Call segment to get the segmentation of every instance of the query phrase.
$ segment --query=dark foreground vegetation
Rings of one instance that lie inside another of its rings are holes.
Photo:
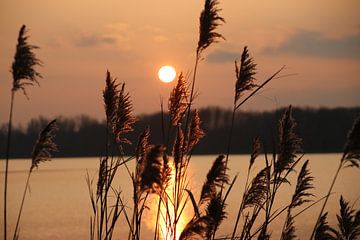
[[[97,175],[86,177],[91,207],[88,230],[90,240],[104,240],[119,239],[138,240],[143,239],[143,215],[150,207],[149,197],[157,200],[153,232],[147,239],[186,240],[198,239],[261,240],[273,239],[272,233],[277,230],[281,240],[296,240],[296,218],[315,204],[322,204],[308,240],[355,240],[360,238],[360,211],[341,196],[336,228],[328,224],[326,206],[340,172],[360,167],[360,116],[351,121],[360,109],[310,110],[294,109],[290,106],[273,113],[243,113],[239,111],[240,107],[280,73],[284,66],[265,80],[256,81],[257,65],[245,46],[239,62],[235,61],[235,91],[232,111],[213,109],[198,110],[194,108],[196,71],[206,48],[224,37],[215,30],[225,21],[219,15],[218,0],[205,0],[204,8],[200,15],[199,36],[192,79],[186,79],[181,73],[169,97],[167,109],[161,102],[161,114],[143,116],[141,122],[134,116],[131,98],[125,87],[125,83],[117,81],[107,70],[103,95],[106,121],[101,124],[84,116],[76,120],[62,119],[49,121],[45,119],[35,120],[30,123],[26,131],[12,130],[12,117],[15,94],[29,85],[39,84],[37,80],[41,76],[34,68],[42,64],[33,51],[38,47],[28,44],[25,25],[20,28],[14,61],[12,65],[13,82],[8,125],[3,127],[1,140],[6,142],[4,181],[4,240],[24,238],[21,231],[21,216],[30,183],[31,174],[44,162],[51,160],[51,154],[59,150],[64,155],[100,155]],[[7,190],[12,184],[8,184],[9,165],[14,152],[19,154],[22,147],[27,146],[23,153],[31,152],[31,145],[34,141],[30,166],[14,231],[8,231],[8,201]],[[313,193],[314,186],[308,160],[303,159],[304,153],[303,141],[307,145],[305,151],[343,151],[333,178],[329,180],[329,188],[326,194],[315,201]],[[189,184],[188,167],[196,147],[198,152],[217,153],[200,191],[195,193]],[[228,166],[234,152],[250,152],[245,182],[237,182],[238,175],[230,176]],[[122,188],[113,181],[120,168],[125,168],[132,185],[132,193],[123,193]],[[279,190],[289,184],[292,188],[292,195],[287,204],[276,210],[274,204],[281,196]],[[234,209],[238,214],[234,222],[227,219],[229,194],[235,194],[239,197]],[[188,206],[193,209],[191,218],[182,229],[179,224],[184,215],[184,209]],[[282,228],[275,229],[272,222],[281,215],[285,217]],[[227,223],[233,230],[222,235],[217,232]],[[121,236],[115,235],[118,227],[127,227],[128,233]],[[244,186],[244,190],[240,193],[232,190],[235,184]],[[253,168],[255,162],[261,162],[263,167],[259,171]],[[296,181],[290,180],[293,175],[297,176]],[[134,168],[127,164],[134,161]],[[58,137],[55,142],[55,133]]]
[[[353,120],[360,112],[360,107],[353,108],[335,108],[331,109],[323,108],[318,109],[306,108],[293,108],[293,117],[298,120],[297,132],[303,139],[303,150],[307,153],[313,153],[342,152],[347,132],[351,125]],[[97,156],[105,154],[105,146],[103,141],[106,127],[105,121],[100,122],[85,115],[73,118],[57,117],[57,123],[59,130],[55,140],[61,148],[59,152],[53,154],[57,157],[68,157]],[[257,136],[264,140],[264,145],[269,151],[273,150],[271,141],[277,134],[276,124],[284,108],[277,111],[259,112],[238,112],[234,126],[234,131],[231,153],[250,153],[252,149],[252,139]],[[231,121],[232,111],[213,107],[200,109],[199,114],[202,120],[202,126],[206,134],[201,142],[194,148],[194,154],[217,154],[225,151],[227,142],[218,140],[227,138]],[[18,127],[13,130],[13,150],[10,157],[17,158],[26,158],[30,157],[34,143],[40,131],[50,120],[42,117],[30,121],[26,127]],[[161,124],[161,113],[140,116],[134,126],[134,131],[126,136],[131,142],[135,142],[143,129],[148,126],[152,129],[151,142],[158,144],[162,143]],[[5,123],[0,129],[1,158],[4,158],[7,129]],[[124,146],[126,154],[133,154],[133,146]]]

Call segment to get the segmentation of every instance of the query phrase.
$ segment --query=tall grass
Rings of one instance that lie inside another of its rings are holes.
[[[260,84],[254,83],[257,66],[250,54],[248,48],[244,47],[239,64],[235,61],[235,91],[226,155],[220,154],[215,160],[207,175],[198,199],[191,189],[188,178],[188,169],[194,149],[205,134],[201,127],[201,120],[197,110],[192,110],[194,100],[197,69],[203,52],[211,45],[224,37],[216,31],[219,26],[226,21],[219,15],[218,0],[205,0],[204,8],[200,16],[199,37],[191,83],[180,73],[168,101],[169,120],[164,121],[164,105],[161,101],[163,144],[152,145],[149,141],[151,132],[150,128],[146,128],[140,137],[133,157],[125,158],[122,149],[122,144],[131,144],[124,134],[132,131],[135,119],[132,115],[132,107],[129,96],[125,91],[125,84],[117,84],[107,71],[104,99],[107,127],[106,154],[100,161],[96,195],[92,189],[92,180],[88,177],[89,192],[93,210],[90,227],[90,239],[111,239],[114,228],[120,214],[123,214],[129,228],[128,239],[141,239],[142,217],[147,208],[148,200],[151,196],[158,198],[154,234],[154,240],[161,239],[219,239],[216,232],[227,219],[226,201],[234,186],[237,176],[232,178],[227,174],[236,111],[267,84],[278,77],[285,67],[282,67]],[[296,217],[320,201],[313,202],[311,190],[314,188],[309,168],[309,160],[304,161],[299,169],[298,165],[303,161],[302,140],[296,133],[296,122],[292,115],[291,105],[278,121],[278,135],[274,142],[270,155],[262,145],[260,138],[255,138],[246,177],[245,189],[240,198],[238,211],[232,232],[220,239],[271,239],[271,223],[281,215],[286,215],[280,234],[280,240],[296,239],[296,230],[295,223]],[[113,191],[112,181],[121,164],[125,168],[131,180],[133,189],[133,204],[125,204],[119,190]],[[357,123],[350,135],[342,163],[357,167],[359,133]],[[283,186],[289,184],[290,177],[298,172],[297,180],[292,197],[287,205],[280,209],[273,209],[279,192]],[[179,222],[183,217],[184,211],[190,203],[193,210],[193,215],[183,230],[179,228]],[[314,228],[319,237],[319,229],[328,229],[324,215],[320,214],[321,218]],[[264,166],[256,173],[253,168],[255,161],[259,161],[263,155]],[[112,144],[119,149],[120,156],[116,156],[108,151]],[[108,205],[110,188],[116,200],[114,204]],[[127,162],[135,159],[135,166],[132,170],[127,166]],[[329,197],[332,187],[325,199],[324,206]],[[169,126],[164,126],[167,121]],[[112,224],[107,222],[112,219]]]
[[[17,45],[13,63],[12,64],[11,70],[13,81],[11,92],[8,129],[6,150],[5,163],[4,195],[4,210],[3,214],[4,220],[4,239],[7,240],[7,200],[8,178],[9,159],[10,155],[12,123],[14,104],[15,98],[15,94],[18,90],[22,90],[25,96],[28,97],[26,90],[26,86],[35,84],[39,85],[38,78],[41,78],[41,74],[36,71],[35,67],[42,65],[41,61],[37,58],[33,50],[38,48],[37,46],[29,44],[28,41],[27,30],[25,25],[22,25],[19,32]]]
[[[92,210],[89,220],[89,239],[94,240],[112,240],[122,214],[128,230],[127,239],[132,240],[142,240],[143,217],[149,206],[151,197],[157,200],[155,225],[153,235],[154,240],[219,239],[263,240],[271,238],[272,221],[284,215],[283,229],[278,229],[281,240],[289,240],[297,238],[295,218],[322,200],[314,201],[312,191],[314,187],[308,160],[303,161],[302,141],[296,131],[297,124],[292,114],[292,106],[287,108],[278,121],[278,132],[274,139],[271,151],[263,146],[260,137],[253,139],[253,151],[250,156],[243,193],[239,194],[238,209],[234,222],[227,221],[227,200],[234,188],[237,176],[229,176],[228,169],[236,111],[268,83],[278,77],[284,66],[258,85],[254,80],[258,68],[247,47],[243,47],[240,62],[235,61],[235,82],[233,108],[225,154],[219,154],[208,171],[200,192],[193,192],[188,176],[192,155],[197,145],[205,135],[201,125],[201,118],[197,110],[193,108],[198,65],[205,50],[211,45],[224,37],[216,29],[225,21],[219,14],[219,0],[205,0],[204,8],[200,14],[199,35],[192,78],[190,83],[181,73],[168,99],[169,120],[162,119],[162,143],[152,144],[150,140],[151,130],[148,126],[140,136],[132,155],[125,155],[123,148],[125,144],[134,144],[125,135],[133,131],[137,119],[134,115],[131,99],[124,83],[120,83],[107,70],[103,98],[106,122],[104,145],[106,150],[99,159],[99,165],[97,176],[87,174],[86,178]],[[356,239],[360,237],[360,212],[352,208],[349,203],[340,197],[340,212],[337,216],[339,229],[332,228],[327,222],[327,214],[324,210],[340,171],[346,167],[360,167],[360,118],[357,118],[349,134],[340,163],[324,201],[310,239]],[[27,44],[26,30],[24,25],[20,30],[15,58],[12,68],[13,82],[9,119],[5,174],[4,211],[4,239],[7,239],[7,184],[12,118],[15,92],[21,88],[26,96],[25,86],[38,83],[37,78],[42,76],[33,68],[41,64],[32,51],[38,47]],[[19,225],[32,171],[42,162],[50,160],[51,156],[50,152],[57,150],[53,137],[55,128],[55,120],[47,125],[40,135],[32,153],[32,163],[29,170],[16,225],[13,239],[19,239]],[[113,185],[120,167],[124,167],[132,183],[132,202],[125,201],[121,188]],[[279,209],[274,209],[275,204],[284,185],[289,185],[291,177],[297,173],[297,180],[288,204]],[[232,226],[232,231],[222,236],[218,236],[217,232],[224,222]],[[186,209],[192,209],[192,213],[185,227],[180,229],[180,223],[184,218]],[[258,161],[263,161],[263,166],[256,172],[253,166]],[[129,165],[130,161],[136,162],[131,170]],[[166,116],[161,102],[162,117]]]
[[[45,128],[41,132],[38,139],[35,144],[32,155],[32,160],[30,168],[28,172],[27,178],[25,186],[19,211],[13,236],[13,240],[19,239],[19,232],[20,220],[25,199],[29,187],[29,182],[31,174],[35,168],[37,169],[40,163],[52,160],[51,159],[51,152],[58,150],[57,146],[54,142],[54,133],[57,129],[56,124],[56,120],[52,120],[54,121],[49,122]]]

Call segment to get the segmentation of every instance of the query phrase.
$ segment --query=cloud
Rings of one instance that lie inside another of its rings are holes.
[[[360,33],[353,35],[340,38],[329,38],[318,32],[304,31],[299,31],[292,35],[278,46],[274,47],[267,47],[263,49],[263,53],[270,55],[287,54],[303,56],[312,56],[328,58],[351,58],[360,59]]]
[[[109,44],[111,45],[116,43],[117,41],[117,39],[115,37],[107,36],[92,34],[85,34],[87,35],[83,35],[77,40],[76,45],[82,47],[89,47],[98,46],[104,44]]]
[[[234,62],[237,59],[239,59],[241,54],[241,52],[234,52],[223,50],[216,50],[212,52],[206,58],[208,62],[213,63]]]

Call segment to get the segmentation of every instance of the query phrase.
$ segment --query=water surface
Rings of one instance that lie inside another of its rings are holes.
[[[91,212],[91,207],[85,177],[88,171],[90,176],[96,176],[99,158],[65,158],[63,159],[54,159],[50,162],[40,164],[39,169],[33,172],[30,181],[30,193],[26,200],[22,217],[20,234],[22,240],[33,239],[64,239],[68,240],[89,239],[89,224]],[[219,234],[230,233],[232,230],[240,199],[243,191],[249,156],[245,155],[235,155],[230,157],[229,168],[231,177],[238,173],[238,179],[230,195],[227,208],[228,218],[221,227]],[[335,214],[338,210],[338,201],[341,194],[348,200],[355,203],[355,207],[360,208],[360,203],[355,201],[360,197],[360,189],[358,185],[360,178],[359,169],[344,169],[340,174],[327,208],[330,213],[329,220],[334,225],[336,218]],[[316,188],[313,193],[319,198],[325,195],[338,164],[341,154],[307,154],[303,160],[310,159],[311,174],[315,177],[314,184]],[[9,213],[8,217],[10,234],[12,233],[20,203],[21,196],[25,183],[27,171],[30,165],[30,160],[11,160],[9,166],[10,170],[9,179]],[[197,198],[202,184],[205,180],[207,172],[216,156],[194,156],[191,161],[189,177],[192,190]],[[319,211],[319,206],[315,206],[301,215],[295,220],[298,236],[302,239],[307,238]],[[114,186],[122,190],[124,200],[130,207],[132,202],[131,181],[124,168],[119,170]],[[291,186],[284,186],[278,198],[274,209],[282,207],[289,203],[295,183]],[[120,240],[127,237],[127,229],[124,219],[120,219],[116,234]],[[145,220],[148,224],[143,226],[143,239],[152,239],[152,233],[149,222],[153,217],[145,215]],[[270,226],[274,238],[282,228],[281,218]],[[263,158],[259,158],[254,168],[254,172],[261,169],[264,163]],[[0,180],[1,178],[0,191],[3,192],[3,171],[1,171]],[[1,215],[0,231],[3,232],[3,219]],[[4,162],[1,162],[1,169],[4,169]],[[3,200],[1,196],[0,203],[3,207]],[[296,178],[295,172],[292,179]]]

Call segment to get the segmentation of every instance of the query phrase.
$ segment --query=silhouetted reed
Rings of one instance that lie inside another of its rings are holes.
[[[7,240],[7,198],[8,176],[8,170],[10,151],[11,136],[13,107],[14,107],[15,91],[22,90],[25,96],[28,97],[26,91],[25,87],[29,85],[39,84],[37,79],[42,77],[40,73],[36,71],[35,67],[42,65],[41,61],[37,58],[33,50],[38,48],[37,46],[29,44],[28,41],[27,30],[25,25],[22,25],[19,32],[17,45],[13,63],[12,64],[11,72],[13,77],[13,82],[11,92],[11,99],[9,115],[8,131],[7,138],[5,168],[4,193],[4,239]]]
[[[14,232],[13,240],[19,239],[19,228],[20,220],[25,199],[27,192],[28,187],[29,189],[29,180],[32,172],[34,168],[38,168],[39,164],[46,161],[51,161],[51,152],[58,150],[57,146],[54,142],[54,134],[57,129],[56,124],[56,120],[53,120],[42,130],[36,143],[35,143],[32,155],[32,162],[28,174],[19,211],[17,220]]]
[[[360,238],[360,211],[355,211],[352,206],[350,208],[350,203],[345,201],[341,195],[340,200],[340,212],[336,215],[338,223],[337,226],[338,229],[333,228],[328,224],[327,220],[327,212],[322,215],[320,219],[314,235],[314,240],[343,240],[348,239],[355,240]]]
[[[311,235],[310,240],[312,240],[323,214],[325,208],[339,173],[341,169],[348,167],[354,167],[359,168],[360,156],[360,115],[354,121],[353,125],[347,136],[347,140],[345,144],[344,151],[341,159],[340,160],[339,165],[336,171],[325,199],[314,227]]]

